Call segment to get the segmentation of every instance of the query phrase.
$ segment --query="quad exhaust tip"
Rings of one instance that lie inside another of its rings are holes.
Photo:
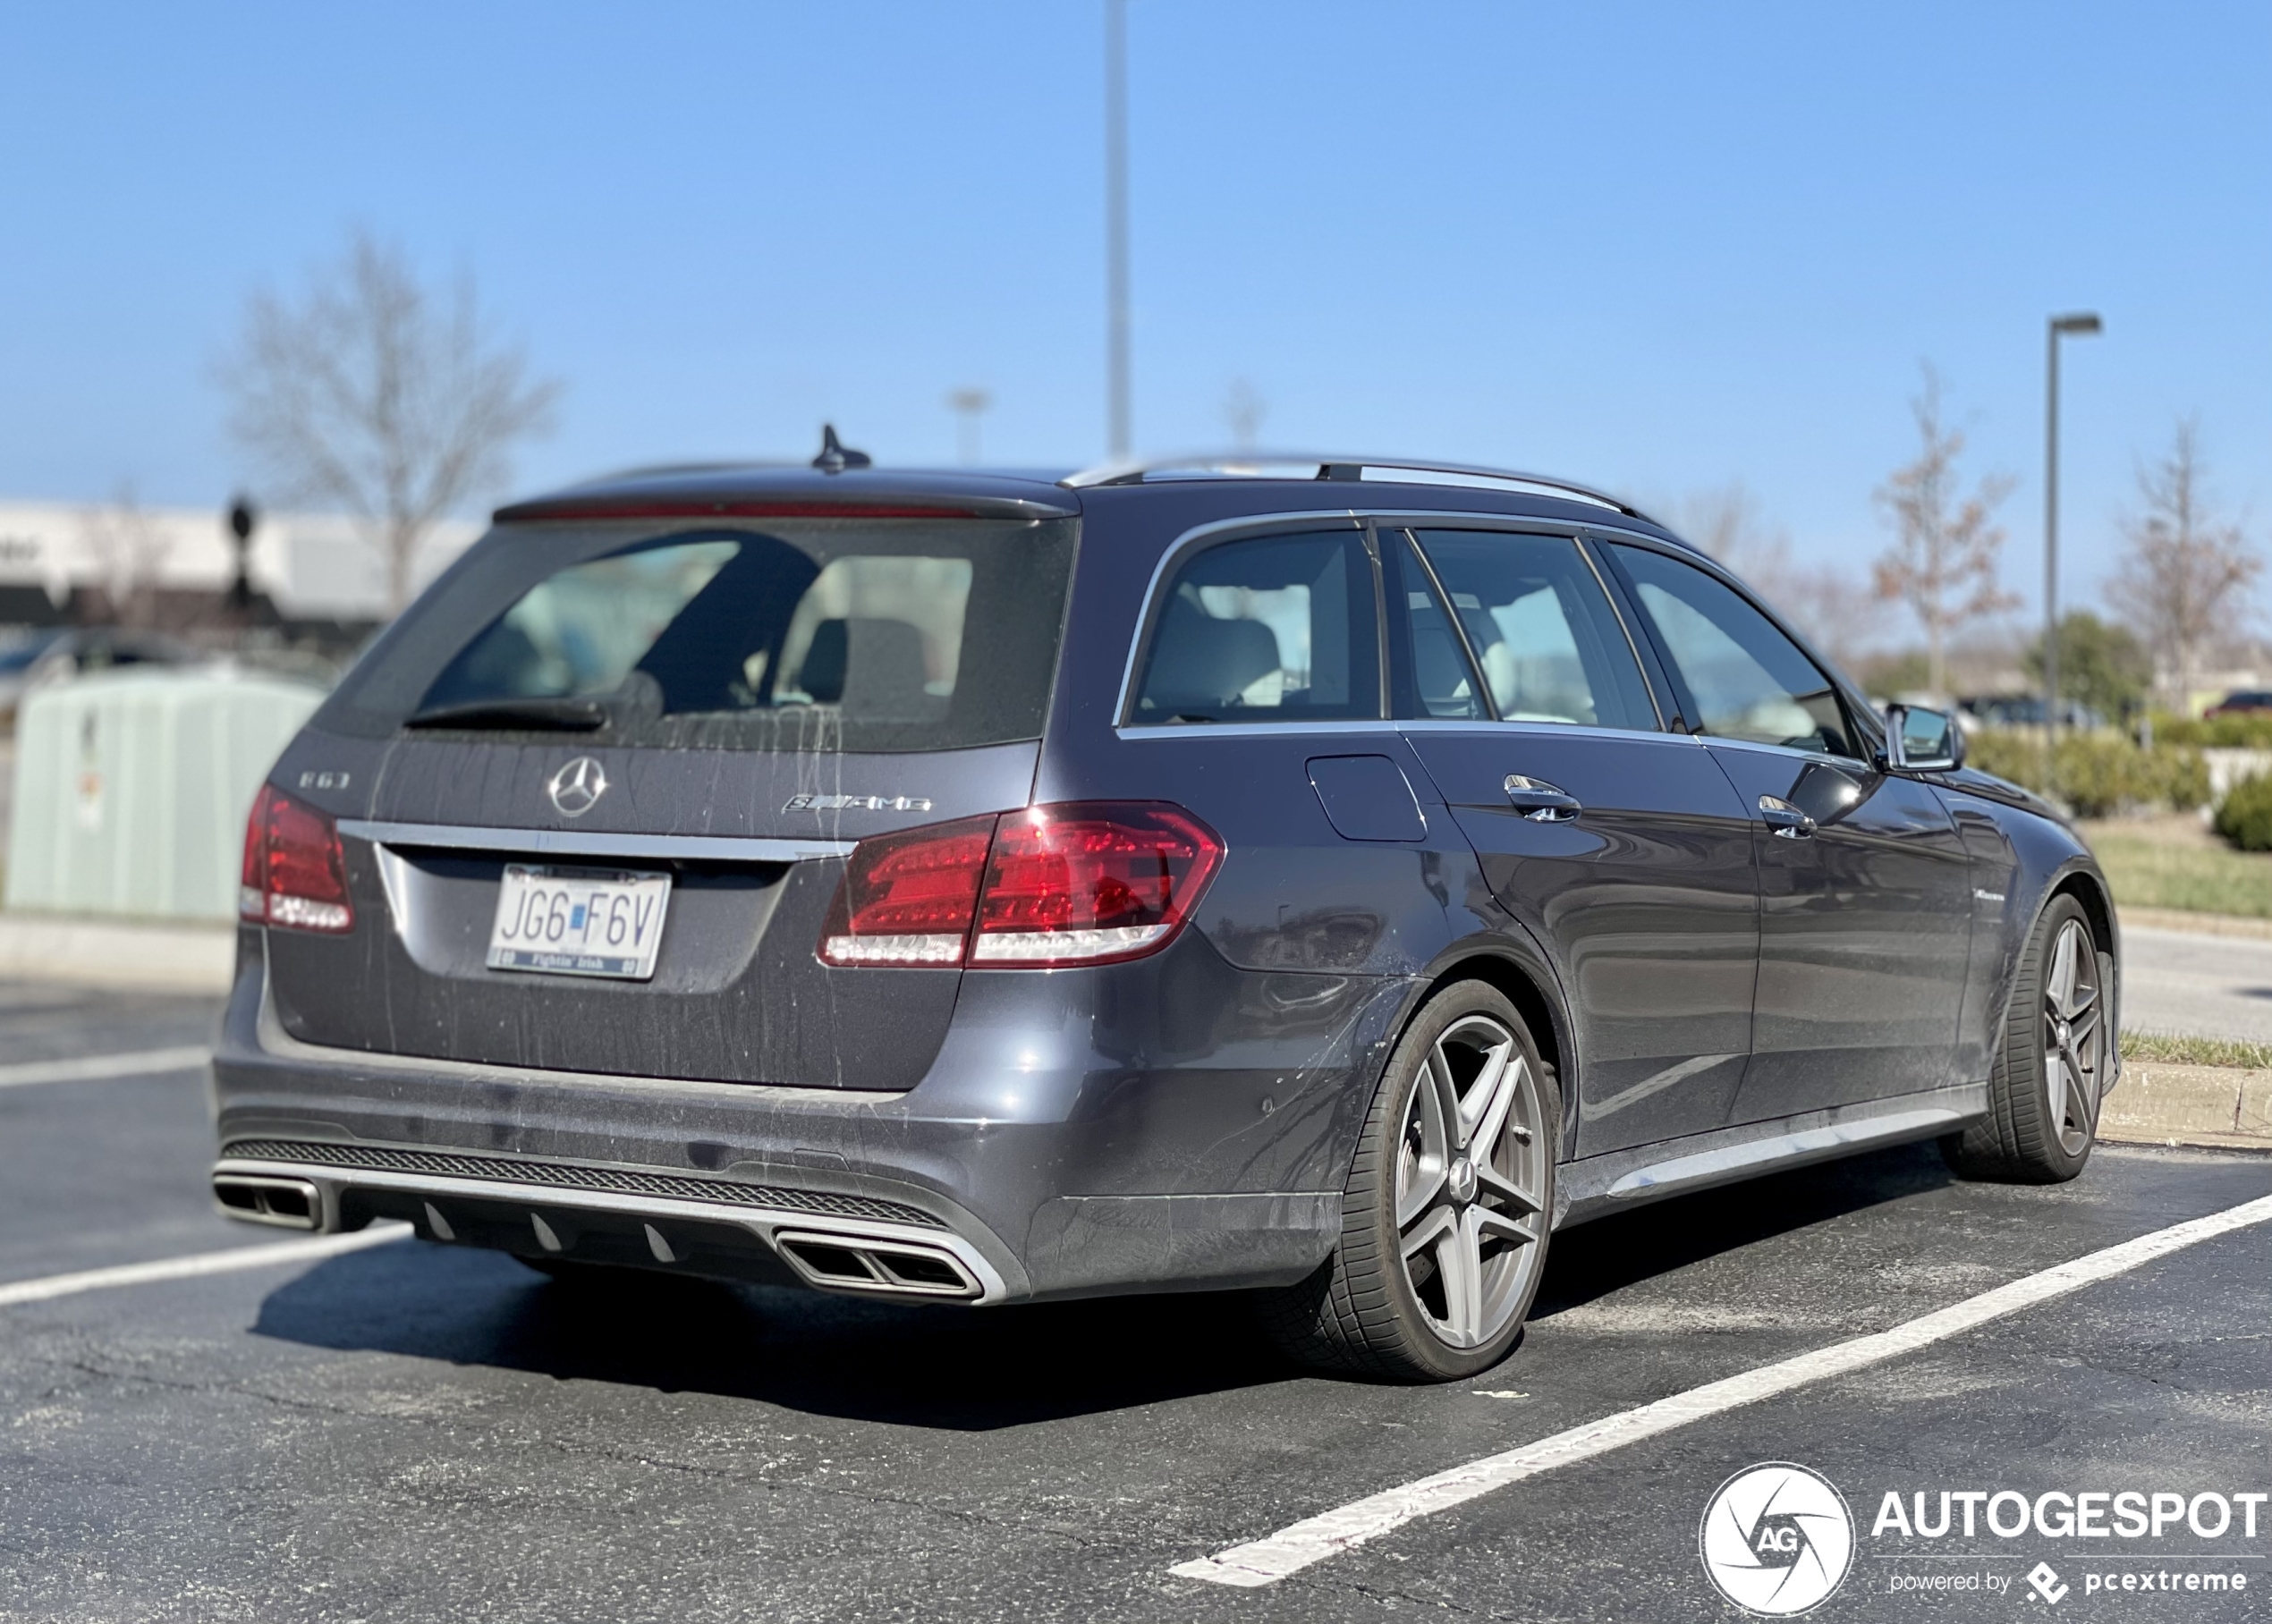
[[[226,1216],[242,1221],[312,1231],[321,1226],[322,1201],[317,1187],[307,1180],[240,1173],[215,1174],[212,1186],[216,1203]]]
[[[947,1249],[908,1242],[878,1240],[869,1237],[785,1231],[774,1237],[777,1250],[807,1283],[824,1290],[938,1298],[976,1298],[982,1289],[963,1263]]]

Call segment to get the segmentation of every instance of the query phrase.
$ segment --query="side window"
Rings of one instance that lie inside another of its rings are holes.
[[[1641,607],[1700,714],[1690,721],[1700,732],[1733,739],[1860,757],[1832,682],[1792,640],[1741,596],[1702,571],[1649,550],[1620,546],[1612,548],[1633,581]]]
[[[1652,731],[1660,725],[1630,643],[1594,573],[1571,537],[1486,531],[1425,530],[1415,535],[1450,599],[1500,718]]]
[[[1354,529],[1262,537],[1216,545],[1184,562],[1171,580],[1154,621],[1131,723],[1140,724],[1370,719],[1379,716],[1377,622],[1370,562]]]
[[[1384,529],[1378,533],[1390,606],[1389,625],[1393,699],[1396,716],[1441,720],[1482,719],[1488,715],[1475,677],[1445,607],[1410,549],[1412,544],[1402,532]]]

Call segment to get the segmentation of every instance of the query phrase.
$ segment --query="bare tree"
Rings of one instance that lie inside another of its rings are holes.
[[[1895,525],[1897,539],[1873,564],[1873,583],[1879,598],[1903,602],[1912,610],[1927,634],[1929,685],[1935,694],[1946,692],[1946,643],[1952,632],[1972,622],[2015,607],[2020,599],[2000,588],[1996,568],[2005,532],[1991,521],[1994,511],[2013,488],[2008,475],[1987,474],[1967,497],[1956,465],[1966,444],[1962,431],[1946,426],[1942,418],[1940,380],[1932,368],[1925,368],[1923,391],[1911,402],[1921,444],[1915,459],[1895,470],[1875,495]]]
[[[1233,449],[1243,452],[1256,450],[1260,425],[1267,414],[1267,402],[1248,379],[1242,377],[1233,380],[1227,389],[1222,410],[1225,419],[1232,433]]]
[[[2160,669],[2173,684],[2175,708],[2187,707],[2200,653],[2218,635],[2237,630],[2245,612],[2249,590],[2263,564],[2242,527],[2215,515],[2205,495],[2207,463],[2200,452],[2197,419],[2179,419],[2166,456],[2136,471],[2141,507],[2119,521],[2128,549],[2114,579],[2115,601],[2145,637]]]
[[[123,482],[107,506],[87,508],[78,517],[82,541],[97,564],[110,614],[123,626],[146,626],[156,623],[159,577],[173,544],[162,523],[140,507],[131,482]]]
[[[1788,531],[1769,524],[1758,497],[1740,479],[1716,489],[1693,493],[1676,504],[1682,533],[1748,582],[1818,644],[1849,651],[1862,631],[1866,593],[1859,585],[1832,567],[1801,562],[1795,556]]]
[[[390,605],[397,611],[407,603],[416,555],[439,520],[510,478],[510,452],[518,441],[549,429],[562,385],[533,376],[521,350],[490,335],[469,280],[445,299],[421,285],[398,249],[357,232],[340,262],[319,272],[297,302],[262,291],[251,296],[240,343],[223,376],[232,400],[231,432],[276,483],[280,499],[335,504],[358,518],[384,556]]]

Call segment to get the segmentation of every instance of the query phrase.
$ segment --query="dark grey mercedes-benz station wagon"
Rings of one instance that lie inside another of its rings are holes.
[[[1947,716],[1870,705],[1727,572],[1627,505],[1552,479],[1386,461],[1254,460],[1031,477],[887,471],[829,453],[814,469],[725,468],[632,476],[514,506],[375,645],[277,763],[247,832],[237,978],[215,1062],[220,1205],[239,1218],[329,1231],[403,1219],[431,1241],[502,1248],[565,1281],[630,1266],[968,1305],[1173,1290],[1253,1290],[1287,1346],[1315,1362],[1404,1380],[1471,1374],[1513,1345],[1556,1229],[1653,1200],[1870,1148],[1935,1138],[1961,1173],[2049,1181],[2080,1171],[2116,1067],[2117,935],[2105,878],[2070,827],[2021,790],[1968,768]]]

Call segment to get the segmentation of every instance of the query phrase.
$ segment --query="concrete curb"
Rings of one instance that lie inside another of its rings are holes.
[[[234,960],[235,927],[224,924],[102,919],[11,913],[0,915],[0,977],[169,993],[225,994],[230,986]]]
[[[2125,907],[2118,909],[2119,921],[2124,932],[2134,928],[2200,935],[2272,939],[2272,918],[2237,915],[2225,915],[2166,909]]]
[[[2149,1062],[2126,1060],[2122,1080],[2102,1105],[2098,1137],[2110,1142],[2209,1145],[2272,1150],[2272,1070]]]

